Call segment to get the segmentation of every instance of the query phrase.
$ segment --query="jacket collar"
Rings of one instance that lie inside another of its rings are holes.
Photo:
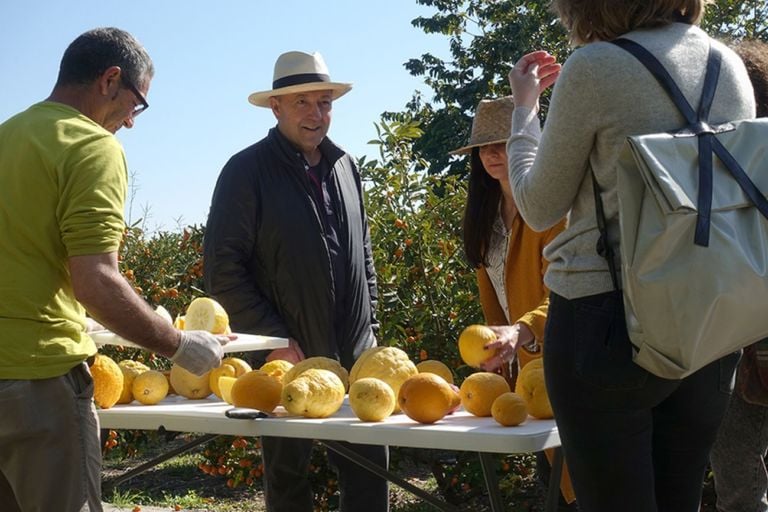
[[[267,138],[274,143],[282,160],[295,165],[297,161],[304,162],[300,152],[293,145],[279,130],[276,126],[269,130]],[[333,166],[346,152],[335,144],[326,136],[321,142],[319,148],[323,157]]]

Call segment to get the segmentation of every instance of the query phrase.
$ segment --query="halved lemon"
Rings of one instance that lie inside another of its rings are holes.
[[[188,307],[184,319],[184,330],[204,330],[216,334],[223,334],[227,332],[229,324],[228,316],[225,310],[219,303],[212,299],[207,297],[198,297],[191,302]]]

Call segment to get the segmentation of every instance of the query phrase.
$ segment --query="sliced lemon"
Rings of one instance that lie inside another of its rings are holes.
[[[212,370],[209,375],[209,384],[212,391],[218,398],[223,398],[220,389],[219,381],[221,377],[227,376],[230,377],[236,377],[236,369],[231,365],[227,364],[224,364]]]
[[[221,393],[221,397],[225,402],[229,404],[233,404],[232,396],[232,388],[237,379],[236,377],[223,376],[218,379],[219,388]]]
[[[227,313],[221,305],[213,299],[206,297],[198,297],[191,302],[188,307],[184,319],[184,330],[204,330],[216,334],[223,334],[227,332],[229,321]]]

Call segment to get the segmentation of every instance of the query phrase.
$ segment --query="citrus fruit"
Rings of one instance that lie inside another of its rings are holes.
[[[245,407],[259,410],[264,412],[271,413],[280,402],[282,387],[281,383],[274,377],[266,373],[259,370],[252,370],[238,377],[233,384],[230,392],[232,404],[238,407]]]
[[[284,375],[291,369],[294,365],[288,361],[276,359],[271,361],[270,361],[261,366],[260,370],[271,375],[276,378],[282,383]]]
[[[219,381],[221,377],[227,376],[228,377],[236,377],[236,369],[229,364],[223,363],[219,367],[212,369],[209,373],[209,385],[211,390],[218,398],[222,398]]]
[[[547,392],[544,377],[543,358],[538,358],[531,361],[520,370],[516,383],[515,392],[521,396],[525,401],[527,405],[529,414],[538,419],[548,419],[554,416]]]
[[[458,410],[461,405],[461,401],[460,388],[454,384],[449,384],[453,392],[452,403],[447,413],[447,414],[451,414],[457,410]]]
[[[417,370],[421,373],[432,373],[441,377],[450,384],[454,384],[453,375],[449,367],[440,361],[434,360],[425,360],[416,364]]]
[[[177,316],[173,323],[174,327],[180,330],[184,330],[185,326],[185,320],[184,316],[180,315],[177,315]]]
[[[138,375],[133,381],[132,388],[133,395],[136,400],[145,405],[155,405],[167,396],[169,387],[167,380],[162,372],[154,370],[148,370]]]
[[[328,417],[338,411],[343,402],[345,394],[345,386],[337,374],[330,370],[317,368],[310,368],[285,385],[282,392],[282,404],[290,414],[299,415],[310,418],[323,418]]]
[[[219,386],[222,400],[229,404],[233,403],[231,394],[232,388],[237,379],[236,377],[223,376],[219,378]]]
[[[373,378],[364,378],[356,381],[349,387],[349,404],[355,414],[361,421],[374,422],[381,421],[392,414],[395,406],[396,400],[394,393],[389,385],[379,379]]]
[[[133,380],[134,380],[136,376],[145,371],[149,370],[149,367],[138,361],[128,359],[117,362],[123,374],[123,385],[120,397],[117,402],[119,404],[126,404],[132,402],[134,399],[132,389]]]
[[[491,416],[491,411],[493,402],[499,395],[510,391],[509,385],[505,379],[499,374],[488,372],[479,372],[471,375],[465,379],[460,388],[461,402],[465,410],[476,416],[484,417]]]
[[[500,424],[504,426],[515,426],[520,424],[526,420],[528,414],[525,400],[517,394],[512,392],[507,392],[498,396],[493,402],[491,410],[492,417]]]
[[[201,399],[210,395],[211,391],[209,381],[209,371],[202,376],[198,376],[175,364],[171,367],[170,376],[170,385],[178,395],[191,399]]]
[[[119,366],[114,360],[107,356],[102,354],[96,354],[90,368],[94,383],[94,388],[93,397],[96,404],[103,409],[107,409],[116,404],[122,393],[123,381],[123,374]]]
[[[173,324],[174,322],[173,318],[170,314],[167,309],[160,305],[158,305],[155,309],[155,313],[159,315],[162,318],[166,320],[169,324]]]
[[[228,315],[222,306],[216,301],[208,297],[199,297],[192,300],[187,309],[184,319],[184,330],[203,330],[215,334],[222,334],[226,333],[229,323]]]
[[[390,385],[396,397],[403,382],[408,378],[419,373],[416,366],[409,358],[406,352],[396,347],[372,347],[363,352],[354,364],[350,372],[350,382],[353,383],[357,380],[368,377],[378,378]],[[398,403],[395,408],[395,412],[399,412],[400,408]]]
[[[235,370],[235,376],[237,377],[253,370],[250,364],[244,360],[239,358],[230,356],[231,357],[225,357],[222,361],[222,365],[226,364],[232,366]]]
[[[399,390],[398,401],[401,410],[410,418],[418,422],[427,424],[436,422],[445,416],[454,402],[454,393],[450,386],[443,378],[431,373],[419,373],[404,380]]]
[[[323,369],[331,371],[337,375],[344,386],[345,390],[349,387],[349,375],[347,371],[337,360],[321,356],[315,356],[300,361],[291,367],[283,376],[282,381],[284,386],[292,381],[305,371],[309,369]]]
[[[486,344],[495,340],[497,335],[487,326],[474,324],[467,327],[463,330],[459,337],[458,346],[461,358],[467,365],[478,368],[482,363],[496,355],[497,349],[487,350],[484,348]]]

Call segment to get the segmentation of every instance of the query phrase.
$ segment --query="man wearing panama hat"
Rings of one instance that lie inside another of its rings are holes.
[[[292,51],[280,55],[275,64],[271,89],[252,93],[248,99],[254,106],[270,108],[278,123],[265,138],[231,157],[221,172],[213,196],[204,239],[204,273],[206,290],[227,309],[233,329],[239,332],[285,337],[290,339],[289,347],[260,355],[268,360],[281,359],[295,363],[308,357],[323,356],[339,360],[348,371],[364,350],[376,345],[376,281],[360,177],[353,159],[327,137],[333,101],[350,91],[352,84],[333,82],[321,54]],[[267,511],[272,512],[312,512],[313,494],[307,475],[312,446],[311,440],[266,437],[262,439]],[[388,511],[388,489],[386,481],[329,451],[329,459],[338,469],[342,511]],[[350,448],[382,468],[388,465],[387,447],[349,444]]]

